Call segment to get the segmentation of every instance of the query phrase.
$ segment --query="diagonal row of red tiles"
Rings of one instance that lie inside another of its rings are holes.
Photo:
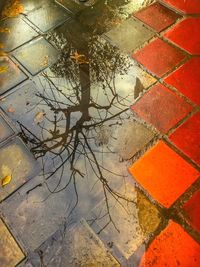
[[[195,104],[200,104],[200,57],[193,57],[186,61],[189,55],[200,55],[200,18],[187,18],[182,20],[162,35],[163,39],[157,38],[132,55],[136,60],[152,73],[159,78],[168,75],[164,79],[165,85],[157,84],[146,93],[135,103],[130,107],[138,116],[154,126],[157,130],[164,134],[174,127],[193,110],[193,105],[190,104],[167,87],[168,85],[173,87]],[[163,141],[159,141],[138,160],[128,169],[139,184],[159,203],[166,208],[170,208],[174,203],[199,177],[199,171],[184,159]],[[143,256],[140,265],[141,267],[152,266],[176,266],[195,267],[200,266],[200,245],[179,225],[170,220],[168,226],[155,238]],[[196,164],[200,165],[200,148],[199,144],[200,136],[200,112],[198,112],[188,119],[169,135],[169,139],[180,151],[193,160]],[[173,24],[181,16],[168,8],[158,3],[155,3],[133,15],[158,32],[162,31]],[[183,207],[187,220],[195,230],[200,232],[199,214],[200,198],[200,191],[197,191],[185,204]],[[166,0],[161,2],[183,13],[194,14],[200,14],[200,0],[182,0],[178,1],[172,0]]]

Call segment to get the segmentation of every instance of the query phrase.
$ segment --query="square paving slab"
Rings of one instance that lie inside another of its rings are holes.
[[[184,210],[186,214],[186,218],[188,221],[192,226],[196,230],[200,233],[200,211],[199,213],[200,207],[200,190],[199,190],[184,204],[183,209]]]
[[[200,173],[189,164],[181,157],[162,141],[161,141],[148,151],[137,161],[129,169],[130,172],[139,184],[156,200],[165,207],[168,208],[192,185],[192,183],[196,181]]]
[[[6,92],[22,82],[27,79],[27,77],[21,70],[18,66],[7,57],[0,57],[0,69],[1,67],[2,71],[0,71],[0,95],[4,94]]]
[[[4,118],[0,112],[0,143],[4,141],[8,138],[12,136],[14,133],[14,132],[10,126],[9,125]]]
[[[133,53],[133,58],[137,60],[140,63],[146,68],[159,77],[163,76],[164,74],[172,69],[185,58],[185,55],[179,50],[158,38],[153,41],[134,54]]]
[[[126,52],[130,52],[141,46],[144,43],[150,39],[154,36],[154,33],[143,25],[142,22],[139,21],[132,18],[130,18],[122,23],[122,24],[114,28],[108,32],[106,34],[106,38],[107,37],[111,40],[113,44],[117,45],[122,51]]]
[[[44,39],[45,38],[39,37],[41,38],[36,39],[33,41],[22,47],[18,50],[13,53],[14,57],[33,75],[35,75],[57,61],[59,53],[51,44]]]
[[[150,203],[144,195],[130,184],[126,184],[125,192],[124,190],[119,191],[123,197],[127,199],[128,201],[123,200],[118,198],[117,202],[113,197],[108,196],[107,202],[109,207],[109,214],[107,210],[105,205],[106,201],[102,201],[99,205],[94,208],[88,216],[87,220],[96,233],[99,233],[99,237],[116,253],[120,253],[124,258],[128,259],[139,247],[142,243],[152,232],[156,230],[160,222],[160,215],[158,211],[154,205]],[[112,223],[109,218],[109,215],[112,216]]]
[[[0,28],[5,30],[4,31],[0,33],[0,42],[3,46],[3,50],[7,52],[11,51],[25,43],[29,41],[38,35],[38,33],[32,29],[29,25],[20,18],[9,18],[0,22]]]
[[[27,18],[42,31],[45,32],[46,32],[51,29],[54,28],[65,21],[66,20],[70,18],[69,15],[65,9],[61,8],[58,4],[52,3],[51,4],[45,5],[44,5],[40,8],[35,10],[32,12],[28,14]]]
[[[159,32],[163,30],[173,24],[179,17],[181,16],[176,13],[162,5],[157,2],[141,10],[134,14],[134,16],[141,20],[141,21],[145,23],[149,26],[155,30]]]
[[[177,89],[192,101],[198,105],[200,105],[200,89],[199,91],[200,85],[200,77],[199,73],[200,65],[200,58],[196,57],[197,58],[194,57],[188,61],[183,65],[180,67],[167,77],[165,78],[165,82],[169,84]]]
[[[139,266],[144,267],[150,266],[157,267],[165,266],[166,267],[176,267],[181,266],[200,267],[200,245],[178,224],[172,221],[170,221],[168,226],[156,237],[150,245],[146,252],[143,256],[142,260]]]
[[[24,255],[22,251],[14,239],[6,226],[2,220],[0,218],[0,249],[0,266],[3,267],[12,267],[17,265],[24,257]]]
[[[176,10],[186,14],[200,14],[200,4],[199,0],[177,0],[161,0],[161,2],[162,2],[170,7],[175,9]]]
[[[164,37],[168,39],[170,41],[177,45],[188,52],[193,55],[200,55],[200,26],[199,28],[200,22],[200,18],[187,18],[180,22],[164,34]],[[192,35],[191,33],[192,30]]]
[[[0,171],[1,185],[5,179],[5,177],[10,176],[11,176],[11,180],[10,180],[9,184],[0,187],[0,201],[2,200],[22,185],[29,179],[30,179],[34,172],[36,166],[34,157],[32,155],[28,150],[22,141],[18,138],[16,138],[16,139],[3,146],[0,147]]]
[[[81,4],[77,4],[75,1],[67,0],[56,0],[56,3],[60,4],[62,6],[68,10],[69,10],[74,14],[78,13],[79,12],[85,8],[85,6]]]
[[[130,122],[132,121],[124,123],[119,129],[118,132],[118,139],[121,140],[116,149],[122,158],[123,159],[128,159],[132,158],[135,154],[145,147],[150,140],[152,140],[155,135],[153,132],[142,124],[136,121]]]
[[[180,97],[166,87],[160,84],[157,84],[152,88],[138,100],[135,104],[130,107],[136,114],[147,122],[150,123],[157,129],[163,133],[165,133],[174,126],[182,119],[192,110],[192,106],[186,102]]]
[[[200,136],[200,112],[197,113],[190,118],[183,124],[170,135],[170,140],[181,150],[189,157],[193,160],[199,165],[200,165],[200,148],[199,144]]]
[[[23,13],[26,14],[27,14],[34,10],[38,9],[46,4],[50,4],[54,1],[50,0],[42,0],[38,1],[32,0],[20,0],[20,2],[22,5],[24,9]]]
[[[96,234],[92,230],[84,219],[83,219],[74,226],[68,229],[66,229],[66,233],[62,234],[53,235],[49,240],[36,251],[43,251],[43,258],[45,266],[52,267],[57,267],[55,266],[64,267],[77,266],[100,267],[120,267],[119,263],[111,254],[106,248],[102,242]]]

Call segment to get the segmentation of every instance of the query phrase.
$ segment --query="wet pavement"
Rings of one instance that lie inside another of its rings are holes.
[[[199,87],[200,83],[199,67],[200,43],[200,30],[199,25],[200,5],[198,0],[165,0],[161,1],[141,0],[90,0],[86,1],[70,0],[41,0],[12,0],[1,2],[0,41],[0,229],[1,236],[0,267],[19,267],[132,266],[200,267],[200,230],[199,217],[200,181],[199,177],[200,163],[199,135],[200,131]]]

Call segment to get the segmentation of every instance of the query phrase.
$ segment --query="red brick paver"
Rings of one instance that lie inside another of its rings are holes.
[[[182,13],[191,14],[200,14],[200,1],[198,0],[162,0],[161,2],[168,4],[171,7],[178,10],[184,12]]]
[[[180,149],[189,157],[195,161],[196,163],[200,165],[200,147],[199,143],[200,139],[200,112],[196,114],[195,114],[176,130],[170,136],[170,140]]]
[[[171,29],[164,34],[164,37],[171,41],[191,54],[195,55],[199,55],[200,53],[200,18],[187,18],[179,23]]]
[[[182,227],[176,223],[172,221],[170,221],[169,225],[161,232],[159,236],[158,235],[150,245],[147,251],[143,256],[141,262],[139,266],[142,267],[184,267],[200,267],[200,246],[188,233],[184,231]]]
[[[137,113],[140,117],[149,123],[153,124],[157,129],[163,133],[165,133],[174,126],[192,110],[192,107],[181,98],[164,86],[159,83],[150,90],[137,102],[131,107],[133,111]]]
[[[155,199],[161,204],[167,208],[169,208],[191,185],[199,176],[199,172],[195,169],[182,158],[162,141],[157,144],[147,152],[137,161],[133,165],[129,170],[138,183],[149,192],[152,196]]]
[[[179,50],[158,38],[157,39],[147,45],[135,53],[133,55],[134,60],[135,59],[153,73],[159,77],[161,77],[162,76],[173,68],[185,58],[185,55]]]
[[[200,85],[200,58],[196,57],[194,57],[179,68],[165,79],[165,82],[171,85],[177,89],[195,103],[199,105],[200,105],[200,89],[199,91]]]
[[[192,197],[183,207],[188,216],[189,221],[192,226],[198,231],[200,232],[200,190],[196,192]]]
[[[134,14],[135,18],[136,17],[151,27],[155,30],[159,32],[166,28],[175,22],[175,21],[181,16],[176,13],[165,7],[157,2],[141,10]]]

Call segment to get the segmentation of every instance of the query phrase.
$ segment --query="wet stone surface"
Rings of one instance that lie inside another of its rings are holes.
[[[0,111],[0,143],[4,141],[8,138],[12,136],[14,133],[13,129],[12,129],[6,121],[4,117],[2,115]]]
[[[150,39],[154,36],[154,33],[150,30],[145,27],[144,27],[142,23],[132,18],[130,18],[121,24],[121,25],[117,26],[108,32],[106,33],[106,37],[108,37],[113,43],[114,44],[118,46],[122,51],[129,52],[129,53],[138,48],[144,43]]]
[[[31,42],[14,52],[13,54],[16,59],[33,75],[35,75],[49,66],[50,66],[56,62],[58,56],[58,52],[51,44],[47,42],[44,38],[40,37]]]
[[[196,241],[182,229],[183,222],[194,234],[198,231],[194,215],[183,207],[175,214],[168,209],[177,199],[184,203],[185,191],[198,182],[198,170],[179,154],[181,148],[158,140],[165,138],[183,119],[187,120],[194,106],[176,92],[158,83],[156,77],[172,71],[185,58],[185,54],[164,39],[161,31],[175,22],[179,15],[157,3],[137,13],[142,8],[152,3],[152,0],[91,0],[84,2],[77,0],[52,1],[15,0],[8,3],[3,11],[4,18],[0,30],[0,35],[8,43],[0,43],[2,64],[0,68],[0,85],[3,93],[0,104],[6,115],[0,119],[0,143],[0,177],[1,181],[0,192],[3,200],[0,205],[1,215],[15,234],[18,242],[25,249],[26,259],[20,263],[19,267],[40,267],[111,266],[134,267],[143,266],[144,259],[140,264],[141,256],[159,266],[176,266],[173,261],[176,256],[176,263],[183,262],[179,248],[186,241],[192,263],[197,260],[192,248],[198,249]],[[197,104],[198,72],[198,58],[189,61],[178,70],[178,80],[171,79],[166,81]],[[140,66],[130,55],[142,47],[147,51],[150,44],[157,44],[145,54]],[[5,116],[11,119],[20,137],[11,137],[6,122]],[[169,259],[167,255],[172,255],[171,243],[175,244],[176,255]],[[194,40],[198,40],[198,37],[185,40],[195,49]],[[181,224],[176,227],[168,221],[172,217]],[[18,79],[22,74],[23,69],[28,76],[26,82],[24,77]],[[151,15],[138,18],[144,11]],[[158,261],[157,252],[165,256]],[[187,76],[188,84],[185,80],[179,87],[183,77]],[[151,68],[151,64],[159,66],[155,71]],[[19,64],[17,68],[8,58]],[[13,258],[12,250],[7,259]],[[13,50],[6,56],[6,50]],[[5,178],[10,180],[5,186]],[[195,145],[192,154],[198,149]],[[17,36],[19,30],[24,33]],[[197,207],[188,202],[188,206]],[[170,245],[165,249],[165,242]]]
[[[84,219],[83,219],[75,226],[67,229],[68,233],[67,235],[63,236],[62,233],[57,233],[36,251],[42,251],[43,259],[44,263],[50,267],[58,266],[62,267],[69,266],[100,266],[98,267],[108,266],[119,267],[120,265],[118,261],[110,254],[102,242],[96,234],[92,230]],[[35,266],[39,266],[37,262],[33,261]]]
[[[0,74],[0,95],[4,94],[6,92],[22,82],[27,79],[27,76],[22,72],[18,66],[7,57],[1,57],[0,60],[0,68],[2,68],[2,70]]]
[[[57,5],[53,3],[50,4],[41,6],[41,8],[37,9],[36,10],[29,13],[27,17],[31,22],[39,28],[42,32],[46,32],[49,30],[58,26],[68,19],[70,18],[66,11],[61,8]]]
[[[144,22],[155,30],[159,32],[163,30],[168,27],[176,21],[176,20],[181,17],[176,13],[167,8],[160,4],[160,3],[157,2],[135,13],[134,16]]]
[[[192,110],[192,106],[173,92],[166,87],[160,84],[157,84],[152,88],[140,99],[131,107],[134,112],[143,119],[147,122],[152,124],[156,129],[163,133],[165,133],[174,126],[182,119]]]
[[[139,247],[142,243],[151,233],[155,231],[158,226],[160,222],[160,216],[158,211],[146,198],[141,192],[134,187],[129,184],[125,184],[127,185],[120,189],[119,191],[123,197],[125,195],[129,200],[128,203],[126,201],[122,201],[118,202],[117,200],[113,199],[109,196],[95,207],[87,218],[87,220],[90,225],[114,254],[123,260],[123,258],[128,259]],[[106,201],[109,206],[109,214],[107,213],[106,206]]]
[[[0,190],[1,194],[0,195],[0,200],[2,200],[15,190],[26,182],[34,173],[34,168],[36,167],[35,160],[32,155],[27,149],[23,143],[22,143],[21,139],[18,138],[0,147],[0,167],[1,165],[0,174],[1,180],[5,178],[6,176],[10,176],[12,177],[11,182],[5,187],[7,188],[1,187]]]
[[[0,257],[1,267],[12,267],[17,265],[24,257],[24,255],[16,242],[7,228],[3,221],[0,218],[0,237],[1,235],[0,242],[1,249],[0,252]]]
[[[8,52],[13,50],[27,42],[38,35],[36,31],[35,31],[25,22],[20,18],[7,18],[9,19],[2,20],[0,23],[0,27],[3,29],[7,29],[7,31],[1,32],[0,33],[0,42],[3,46],[3,51]]]

